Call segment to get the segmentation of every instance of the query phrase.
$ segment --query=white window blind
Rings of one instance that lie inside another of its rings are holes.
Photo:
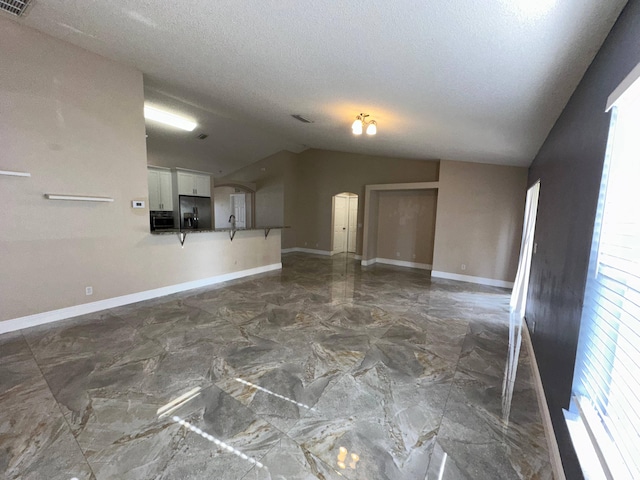
[[[640,479],[640,185],[640,101],[626,96],[624,101],[614,107],[598,205],[581,325],[574,379],[573,391],[606,464],[605,470],[611,479]]]

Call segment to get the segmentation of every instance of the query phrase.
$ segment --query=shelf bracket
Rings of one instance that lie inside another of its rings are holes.
[[[230,241],[233,241],[234,238],[237,231],[238,230],[230,230],[229,233]]]
[[[271,228],[265,228],[264,231],[264,235],[265,239],[267,238],[271,230]]]
[[[182,247],[184,247],[184,243],[186,239],[187,235],[187,233],[185,232],[178,232],[177,234]]]

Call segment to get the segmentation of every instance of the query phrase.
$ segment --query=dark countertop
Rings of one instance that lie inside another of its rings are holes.
[[[186,234],[197,233],[224,232],[255,231],[276,229],[280,229],[291,228],[288,226],[255,226],[257,227],[241,228],[231,228],[209,229],[186,229],[182,230],[178,229],[166,229],[151,231],[149,232],[153,235],[165,235],[182,233]]]

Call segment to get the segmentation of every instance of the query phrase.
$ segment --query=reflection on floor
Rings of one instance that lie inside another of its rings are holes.
[[[64,479],[367,479],[552,479],[547,449],[525,348],[520,350],[519,330],[508,322],[508,291],[430,278],[427,272],[386,266],[362,267],[346,255],[324,258],[291,253],[283,257],[283,271],[159,299],[0,336],[0,468],[5,478]]]

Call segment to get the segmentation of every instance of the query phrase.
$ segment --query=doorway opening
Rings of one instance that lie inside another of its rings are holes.
[[[332,197],[332,247],[331,254],[346,253],[356,253],[357,222],[358,202],[358,195],[350,192],[342,192]]]
[[[528,292],[532,258],[537,249],[537,245],[534,240],[535,236],[535,229],[540,188],[540,180],[531,187],[527,191],[521,248],[518,267],[511,298],[510,305],[512,314],[520,323],[525,316],[526,304]],[[536,325],[531,325],[530,327],[533,331]]]
[[[216,229],[231,228],[251,228],[255,225],[254,208],[255,197],[254,191],[241,185],[223,185],[215,187],[213,191],[214,207],[214,222]]]
[[[509,347],[508,358],[503,379],[502,396],[502,407],[503,421],[508,424],[511,408],[515,383],[517,376],[522,340],[522,332],[525,315],[531,268],[532,256],[536,253],[537,247],[535,240],[535,231],[538,203],[540,191],[540,180],[527,190],[521,247],[517,271],[510,302]],[[534,333],[535,323],[531,327],[531,333]]]

